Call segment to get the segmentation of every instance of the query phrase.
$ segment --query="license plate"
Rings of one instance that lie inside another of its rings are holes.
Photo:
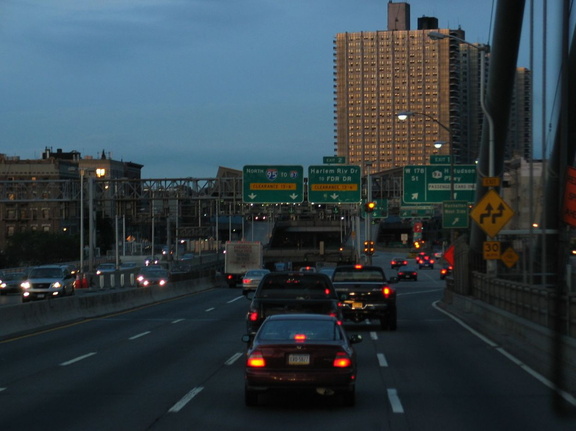
[[[42,299],[45,297],[45,294],[37,294],[37,298]]]
[[[309,365],[310,361],[310,357],[309,354],[290,354],[288,358],[288,364],[291,365]]]
[[[363,308],[363,303],[361,302],[353,302],[352,307],[352,308],[356,309],[361,308]]]

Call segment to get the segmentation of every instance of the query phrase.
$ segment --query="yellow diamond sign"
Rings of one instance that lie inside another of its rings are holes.
[[[480,201],[472,210],[470,214],[472,218],[489,237],[495,237],[502,228],[513,216],[514,212],[508,204],[501,198],[497,192],[493,190],[489,190]]]

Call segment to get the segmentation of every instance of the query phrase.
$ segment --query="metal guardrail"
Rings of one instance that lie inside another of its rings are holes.
[[[561,334],[569,337],[576,338],[576,293],[563,294],[559,297],[553,289],[529,286],[521,283],[497,279],[478,272],[472,272],[472,288],[470,292],[473,297],[486,303],[549,329],[559,330]]]

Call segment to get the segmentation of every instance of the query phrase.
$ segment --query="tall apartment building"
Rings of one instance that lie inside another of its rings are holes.
[[[477,157],[481,133],[480,84],[480,67],[486,67],[488,60],[483,52],[453,39],[432,40],[427,36],[430,30],[465,39],[465,32],[461,29],[438,29],[438,19],[431,17],[418,18],[418,30],[410,30],[410,9],[408,4],[388,2],[388,30],[337,34],[334,41],[335,121],[335,154],[345,156],[348,164],[371,165],[372,173],[403,166],[429,164],[431,154],[453,154],[455,163],[472,163]],[[405,121],[400,121],[397,116],[402,110],[415,113]],[[438,150],[433,144],[438,141],[446,143]]]

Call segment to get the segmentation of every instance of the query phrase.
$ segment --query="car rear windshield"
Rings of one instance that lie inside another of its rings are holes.
[[[299,274],[276,274],[266,276],[260,286],[259,292],[259,296],[264,297],[300,298],[303,297],[311,299],[318,298],[328,298],[336,296],[333,286],[327,276],[313,273],[301,273]]]
[[[382,272],[376,269],[362,268],[363,269],[338,270],[334,273],[333,278],[333,282],[353,282],[357,281],[372,282],[386,282],[385,278]]]
[[[342,340],[342,333],[333,321],[323,321],[305,320],[301,321],[285,320],[278,320],[276,321],[270,321],[264,324],[259,333],[258,339],[264,341],[294,341],[298,339],[300,341],[327,341]]]

